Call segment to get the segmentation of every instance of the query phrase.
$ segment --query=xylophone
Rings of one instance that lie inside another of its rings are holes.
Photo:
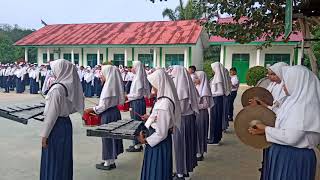
[[[118,121],[105,124],[99,126],[95,129],[87,129],[87,136],[101,137],[106,138],[123,139],[127,139],[134,140],[136,137],[140,132],[145,130],[144,124],[145,123],[141,121],[129,120],[118,120]]]
[[[15,105],[1,106],[0,109],[0,117],[4,117],[4,118],[12,120],[23,124],[27,124],[29,119],[33,119],[41,121],[45,120],[43,115],[45,104],[43,103],[35,103],[33,104],[23,104]]]

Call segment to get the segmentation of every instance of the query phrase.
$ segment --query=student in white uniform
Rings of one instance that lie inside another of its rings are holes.
[[[189,172],[193,172],[193,170],[197,165],[197,136],[196,119],[196,115],[199,114],[199,106],[198,108],[199,95],[193,82],[189,74],[186,69],[182,66],[174,66],[171,73],[177,92],[180,103],[181,111],[181,128],[175,132],[173,136],[175,153],[176,166],[177,174],[176,179],[182,179],[189,176]]]
[[[231,92],[231,87],[230,80],[227,75],[228,74],[226,70],[221,63],[217,62],[216,62],[212,64],[211,65],[212,69],[214,73],[214,76],[210,83],[211,90],[213,98],[214,104],[210,111],[210,132],[209,137],[208,144],[217,145],[219,145],[222,138],[223,125],[225,120],[224,117],[225,117],[224,113],[226,112],[226,108],[224,105],[224,100]]]
[[[130,114],[132,119],[139,121],[141,121],[142,120],[140,116],[136,114],[138,114],[142,115],[146,114],[146,106],[145,97],[149,97],[150,95],[150,87],[145,70],[143,64],[139,61],[133,61],[133,66],[132,71],[134,74],[134,78],[130,89],[130,93],[126,96],[129,102],[133,112]],[[126,151],[129,152],[140,152],[142,151],[142,147],[136,139],[133,143],[133,145],[129,147]]]
[[[141,134],[138,139],[142,144],[146,144],[146,148],[145,150],[142,170],[141,175],[141,180],[171,180],[172,178],[173,161],[172,150],[172,136],[173,128],[180,128],[181,118],[181,113],[179,101],[176,89],[172,80],[169,76],[163,69],[159,69],[147,77],[157,95],[157,101],[154,106],[153,110],[146,122],[145,125],[148,130],[148,132],[145,136]]]
[[[189,66],[188,71],[191,77],[191,78],[195,85],[196,86],[200,84],[200,82],[199,78],[196,73],[196,67],[194,66]]]
[[[100,114],[101,116],[102,124],[105,124],[119,120],[121,120],[121,116],[120,112],[116,106],[124,103],[125,99],[121,74],[117,67],[110,65],[104,65],[102,68],[102,80],[105,82],[103,87],[98,105],[92,108],[86,109],[86,113],[90,113],[94,112],[96,114]],[[96,165],[96,169],[107,170],[111,170],[116,168],[115,161],[119,154],[123,153],[123,145],[122,140],[106,138],[102,138],[102,158],[103,162]]]
[[[197,76],[200,82],[199,83],[196,87],[198,92],[200,96],[199,105],[199,113],[197,116],[196,122],[197,128],[197,160],[202,162],[204,158],[203,154],[207,152],[207,142],[209,126],[209,114],[208,109],[212,107],[213,106],[213,102],[212,95],[209,82],[207,77],[204,71],[196,71],[195,73]]]
[[[291,67],[282,67],[282,73],[284,88],[287,98],[278,111],[275,127],[269,127],[262,124],[257,124],[256,129],[252,128],[249,128],[249,132],[254,135],[265,135],[268,142],[273,143],[269,150],[266,162],[268,166],[267,170],[264,174],[263,180],[314,180],[315,178],[317,162],[315,152],[317,146],[320,142],[320,83],[318,78],[309,70],[305,67],[301,66],[295,66]]]
[[[231,121],[233,121],[234,111],[234,103],[236,96],[237,98],[237,93],[239,86],[239,80],[237,74],[237,69],[234,67],[230,69],[230,74],[232,86],[231,91],[231,93],[229,97],[229,105],[230,109],[229,107],[228,119]]]
[[[69,115],[78,112],[82,113],[84,108],[84,100],[81,83],[80,83],[76,68],[72,63],[66,60],[61,59],[53,61],[50,63],[53,73],[56,78],[55,83],[51,87],[46,97],[46,103],[44,113],[45,118],[40,135],[42,138],[42,154],[41,159],[40,180],[73,180],[73,171],[72,124]]]
[[[270,91],[274,99],[273,105],[271,108],[276,114],[277,112],[277,111],[285,100],[286,99],[286,95],[284,91],[283,90],[282,71],[282,68],[286,66],[288,66],[289,65],[283,62],[280,62],[273,65],[268,68],[268,78],[269,78],[271,82],[269,86],[267,87],[268,91]]]

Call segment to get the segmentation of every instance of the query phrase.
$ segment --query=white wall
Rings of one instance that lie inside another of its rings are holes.
[[[203,46],[201,38],[200,37],[196,45],[194,46],[192,46],[192,65],[197,66],[195,67],[199,70],[203,70],[203,56],[204,52],[203,51]]]
[[[232,45],[228,46],[227,44],[226,49],[226,58],[224,61],[225,67],[229,70],[232,66],[232,55],[235,54],[249,54],[250,58],[249,67],[258,66],[256,65],[264,66],[265,60],[265,54],[290,54],[290,60],[293,61],[294,59],[294,49],[295,45],[287,46],[289,45],[274,45],[271,47],[262,49],[260,55],[260,64],[257,64],[257,50],[256,46],[252,45]]]

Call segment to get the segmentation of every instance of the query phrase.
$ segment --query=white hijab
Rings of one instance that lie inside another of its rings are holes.
[[[89,66],[86,70],[90,72],[86,72],[84,75],[84,80],[88,83],[93,81],[94,79],[94,74],[91,69]]]
[[[223,66],[220,62],[216,62],[211,64],[211,67],[214,72],[214,76],[210,83],[212,89],[219,89],[215,86],[218,86],[220,82],[221,86],[222,84],[223,94],[227,96],[231,93],[232,84],[231,81],[231,78],[229,74],[227,69],[223,67]]]
[[[104,77],[105,77],[105,81],[101,94],[100,99],[102,99],[104,100],[111,97],[115,97],[118,98],[118,104],[124,104],[125,100],[123,85],[121,74],[118,68],[114,66],[110,65],[103,65],[102,68],[101,72]]]
[[[138,92],[141,89],[143,89],[143,95],[149,97],[150,95],[150,86],[148,82],[147,75],[144,68],[143,64],[139,61],[133,61],[133,68],[134,68],[136,73],[132,81],[132,84],[130,90],[130,94],[134,94]]]
[[[283,62],[279,62],[269,67],[270,70],[272,71],[280,78],[281,82],[280,84],[279,84],[275,82],[271,82],[267,88],[267,90],[271,92],[273,96],[274,100],[274,105],[279,104],[280,106],[283,102],[286,96],[285,92],[283,90],[283,83],[282,78],[283,80],[282,73],[282,68],[287,66],[289,65]],[[273,106],[273,110],[277,113],[278,109],[277,111],[276,105],[274,108]]]
[[[50,67],[51,65],[52,72],[55,77],[56,78],[54,83],[60,83],[64,85],[67,89],[68,93],[68,95],[67,99],[71,102],[72,106],[73,107],[69,107],[72,108],[70,112],[73,113],[78,112],[83,113],[84,107],[84,97],[81,83],[80,82],[76,66],[72,64],[72,63],[68,61],[63,59],[61,59],[50,62]]]
[[[313,73],[304,66],[294,66],[292,67],[284,67],[282,71],[282,75],[284,83],[287,89],[289,94],[286,100],[279,110],[279,111],[276,123],[276,127],[287,129],[291,129],[304,131],[320,133],[320,84],[319,80],[314,73]]]
[[[175,66],[174,66],[172,71],[171,73],[172,77],[174,77],[173,81],[176,87],[179,100],[183,100],[188,99],[189,105],[190,103],[191,108],[194,112],[199,113],[199,109],[198,105],[199,101],[199,95],[191,78],[188,72],[183,66],[177,65]]]
[[[173,116],[174,123],[177,128],[180,129],[181,123],[181,110],[180,103],[176,89],[173,81],[170,76],[166,73],[164,69],[158,69],[147,77],[152,86],[154,86],[157,90],[157,98],[166,97],[170,99],[171,99],[174,104],[175,110]],[[160,109],[167,110],[168,108],[161,104],[153,107],[155,107],[155,109]]]
[[[200,104],[202,101],[201,99],[205,97],[210,97],[210,99],[208,103],[209,107],[211,107],[215,104],[214,103],[212,99],[212,95],[209,82],[206,74],[204,71],[197,71],[195,72],[198,77],[200,81],[200,84],[196,86],[198,92],[200,97],[200,102],[199,100]]]

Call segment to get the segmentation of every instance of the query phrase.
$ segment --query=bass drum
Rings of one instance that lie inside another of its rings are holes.
[[[259,80],[255,87],[262,87],[266,89],[269,85],[271,82],[268,77],[264,77],[266,78],[261,78],[263,79]]]

